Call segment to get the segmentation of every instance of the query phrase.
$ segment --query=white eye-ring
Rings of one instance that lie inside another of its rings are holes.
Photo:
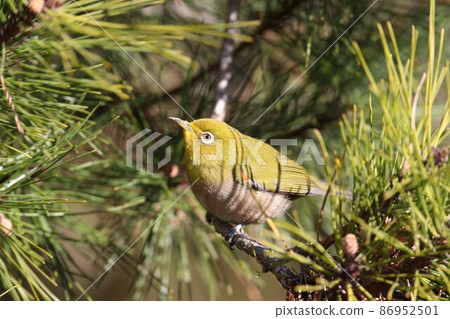
[[[215,139],[213,134],[209,132],[206,132],[202,133],[200,137],[201,137],[201,141],[205,144],[211,144]]]

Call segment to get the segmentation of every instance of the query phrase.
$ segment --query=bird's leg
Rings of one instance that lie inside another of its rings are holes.
[[[225,241],[226,239],[229,243],[229,246],[232,251],[233,242],[233,238],[237,235],[240,235],[244,233],[242,224],[238,224],[232,228],[225,237]]]
[[[229,230],[225,237],[225,240],[229,242],[229,246],[232,251],[233,242],[233,238],[237,235],[241,235],[246,233],[243,230],[243,226],[245,226],[241,224],[237,224]],[[213,216],[210,212],[206,212],[205,216],[206,220],[209,224],[213,224],[213,219],[218,219],[217,217]]]

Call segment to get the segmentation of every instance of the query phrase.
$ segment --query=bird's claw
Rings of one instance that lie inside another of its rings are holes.
[[[212,213],[207,212],[206,213],[205,217],[207,222],[210,224],[212,224],[212,218],[213,218],[211,214]]]
[[[233,250],[232,245],[233,247],[233,240],[236,235],[240,235],[244,232],[243,229],[243,225],[241,224],[237,224],[239,225],[234,226],[227,234],[225,237],[225,240],[227,240],[229,244],[230,250]]]

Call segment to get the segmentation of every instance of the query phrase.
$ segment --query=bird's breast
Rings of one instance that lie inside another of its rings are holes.
[[[291,203],[289,199],[281,194],[275,193],[268,191],[250,191],[246,185],[238,184],[232,180],[226,181],[212,182],[199,176],[197,182],[191,181],[193,183],[192,190],[199,201],[209,213],[224,221],[236,224],[251,224],[264,222],[267,217],[274,218],[282,214],[289,208]]]

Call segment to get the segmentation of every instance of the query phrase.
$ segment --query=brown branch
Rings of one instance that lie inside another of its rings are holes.
[[[13,229],[13,225],[11,221],[2,213],[0,211],[0,228],[6,236],[11,236],[12,234]]]
[[[233,38],[225,38],[222,42],[220,64],[220,71],[217,85],[216,96],[216,103],[212,112],[211,118],[223,121],[225,120],[227,107],[228,97],[227,91],[232,75],[233,56],[235,47],[235,42]],[[240,0],[228,0],[228,9],[226,23],[234,23],[238,22]],[[229,28],[225,31],[229,34],[233,35],[238,33],[238,28]]]
[[[253,257],[262,265],[264,272],[271,272],[276,278],[284,289],[291,291],[294,286],[299,283],[300,279],[299,275],[295,273],[287,267],[282,264],[283,260],[279,258],[267,256],[271,250],[251,238],[244,232],[235,235],[232,239],[232,243],[235,247]],[[207,218],[214,227],[216,232],[221,234],[225,239],[233,228],[233,226],[209,214],[208,213]]]
[[[0,74],[0,81],[6,98],[8,102],[8,104],[12,110],[14,114],[14,117],[18,131],[22,134],[24,134],[24,130],[20,122],[18,115],[16,111],[15,106],[12,100],[12,98],[7,89],[4,79],[3,74]]]

